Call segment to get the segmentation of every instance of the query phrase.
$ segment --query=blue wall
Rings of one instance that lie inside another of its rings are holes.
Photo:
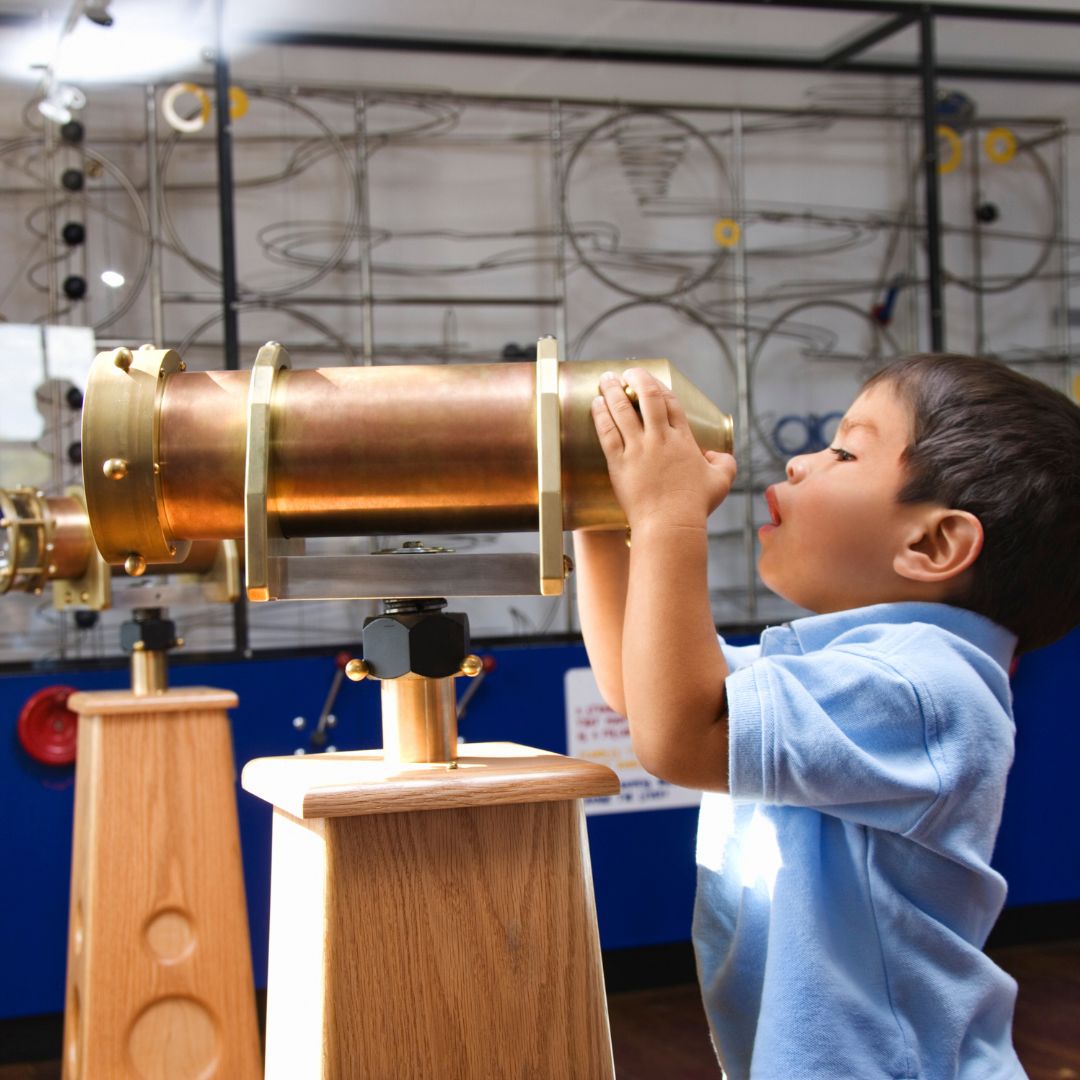
[[[0,1018],[59,1012],[63,997],[74,770],[38,766],[23,751],[16,738],[17,715],[28,695],[47,685],[65,684],[88,690],[125,686],[125,671],[0,676],[0,822],[0,864],[6,868],[0,910]],[[1023,658],[1014,681],[1018,730],[1017,751],[995,862],[1010,882],[1010,906],[1080,899],[1080,845],[1075,834],[1080,805],[1074,774],[1080,755],[1080,678],[1080,630],[1054,646]],[[590,817],[589,834],[602,946],[611,949],[687,940],[694,883],[694,809],[675,809]],[[171,685],[210,685],[236,690],[241,703],[233,715],[237,768],[252,757],[292,753],[308,736],[291,728],[294,715],[316,718],[334,671],[333,656],[284,660],[253,660],[242,664],[174,665]],[[574,644],[492,648],[497,665],[476,694],[461,725],[461,734],[471,741],[508,740],[565,753],[564,671],[586,664],[584,650]],[[237,788],[256,982],[265,985],[269,887],[270,807]],[[335,711],[341,720],[333,741],[341,748],[372,747],[379,743],[378,685],[344,683]]]

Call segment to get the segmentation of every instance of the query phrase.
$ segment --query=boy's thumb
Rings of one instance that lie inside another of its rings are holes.
[[[707,449],[704,453],[705,458],[709,465],[724,465],[730,468],[733,474],[736,467],[736,463],[733,455],[726,453]]]

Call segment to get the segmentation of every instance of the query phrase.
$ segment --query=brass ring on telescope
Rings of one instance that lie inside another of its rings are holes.
[[[536,451],[537,455],[539,559],[541,595],[561,595],[565,575],[563,557],[562,467],[560,411],[560,368],[556,338],[548,336],[539,339],[536,364]]]
[[[278,373],[289,368],[291,361],[286,350],[277,342],[269,342],[260,348],[253,365],[247,401],[247,440],[245,460],[244,504],[245,526],[245,556],[248,598],[254,601],[270,600],[268,559],[270,537],[281,535],[276,520],[271,520],[269,508],[270,459],[272,440],[271,426],[274,388]]]
[[[130,566],[183,561],[190,550],[190,541],[178,539],[171,533],[164,510],[160,476],[160,407],[166,377],[185,368],[177,352],[145,346],[137,350],[122,348],[98,355],[90,370],[85,398],[82,434],[84,487],[94,540],[105,561],[114,564],[127,562]]]

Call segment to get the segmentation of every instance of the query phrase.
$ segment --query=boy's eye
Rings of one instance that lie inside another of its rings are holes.
[[[838,447],[829,447],[830,452],[836,455],[838,461],[844,461],[844,462],[856,460],[855,456],[846,450]]]

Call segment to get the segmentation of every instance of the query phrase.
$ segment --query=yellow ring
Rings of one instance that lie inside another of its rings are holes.
[[[944,124],[939,124],[936,130],[938,137],[944,139],[948,145],[949,151],[948,157],[939,161],[938,168],[939,174],[946,175],[954,171],[960,164],[962,157],[962,145],[960,137],[952,127]]]
[[[235,86],[230,86],[229,90],[230,108],[230,118],[234,120],[240,119],[247,114],[249,107],[249,98],[245,91],[239,87]]]
[[[209,96],[203,88],[191,82],[178,82],[167,88],[163,95],[161,105],[162,112],[166,120],[173,129],[182,133],[193,133],[202,129],[209,118],[211,110],[211,104]],[[187,120],[176,112],[176,101],[184,93],[194,95],[200,104],[199,112]]]
[[[741,235],[741,229],[738,222],[729,218],[724,218],[716,220],[713,230],[713,237],[716,244],[721,247],[730,248],[738,245]]]
[[[988,158],[996,164],[1008,164],[1014,157],[1017,150],[1017,140],[1015,135],[1010,129],[1003,127],[997,127],[988,131],[984,139],[984,150]]]

